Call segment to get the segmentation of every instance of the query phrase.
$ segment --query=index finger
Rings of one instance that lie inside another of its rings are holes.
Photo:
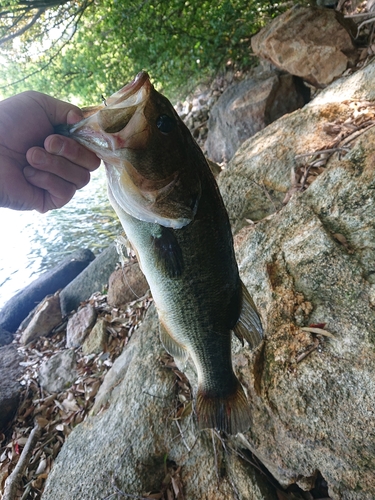
[[[92,171],[99,167],[100,163],[100,159],[93,153],[73,139],[56,134],[54,134],[49,136],[45,139],[44,146],[47,152],[55,155],[62,156],[75,164],[85,168],[90,171]]]

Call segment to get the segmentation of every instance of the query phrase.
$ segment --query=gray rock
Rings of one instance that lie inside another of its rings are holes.
[[[4,305],[0,312],[0,327],[11,332],[15,332],[24,318],[48,295],[53,294],[58,290],[65,287],[71,281],[95,258],[91,251],[86,249],[74,252],[66,258],[57,266],[43,274],[24,289],[19,292]]]
[[[117,253],[115,244],[113,242],[109,247],[96,257],[96,258],[82,273],[60,292],[60,303],[63,316],[68,314],[73,310],[77,309],[80,303],[90,298],[93,293],[98,291],[102,291],[103,287],[107,285],[109,277],[114,270],[117,262],[119,261],[119,257]]]
[[[147,281],[138,264],[134,263],[125,266],[113,272],[109,279],[107,299],[108,304],[115,307],[119,307],[138,298],[143,297],[149,288]]]
[[[66,346],[69,348],[76,347],[80,347],[87,336],[93,327],[95,323],[97,315],[95,308],[91,304],[87,304],[79,309],[68,321],[66,333]]]
[[[41,386],[43,389],[50,393],[58,393],[63,391],[70,387],[75,380],[77,379],[78,375],[76,361],[76,355],[74,349],[67,349],[53,356],[40,366],[39,378]]]
[[[59,295],[55,294],[47,297],[40,303],[27,327],[22,334],[20,341],[22,344],[26,344],[41,336],[45,336],[49,334],[54,327],[61,323],[62,318]]]
[[[318,469],[327,482],[330,495],[333,499],[356,500],[371,500],[375,487],[375,418],[375,360],[374,356],[375,326],[373,264],[375,260],[375,224],[374,185],[375,129],[371,128],[357,139],[353,148],[345,157],[333,156],[322,172],[304,193],[296,193],[285,207],[277,213],[253,226],[244,227],[236,236],[236,251],[242,277],[252,295],[262,317],[267,336],[262,350],[254,356],[243,352],[234,358],[248,392],[254,422],[247,434],[236,442],[238,446],[247,446],[284,487],[296,482],[305,488]],[[257,185],[244,179],[257,179],[266,186],[276,186],[281,191],[290,187],[289,175],[296,154],[320,149],[333,139],[324,132],[323,124],[330,122],[344,122],[353,112],[345,101],[375,99],[375,62],[370,66],[348,78],[334,84],[302,110],[280,120],[244,144],[221,179],[221,187],[233,221],[264,207],[262,200],[257,207],[258,194]],[[324,330],[335,337],[318,336],[300,329],[310,324],[324,324]],[[245,185],[247,191],[233,201],[231,194]]]
[[[0,347],[4,345],[6,345],[12,342],[13,338],[13,335],[9,332],[0,326]]]
[[[292,74],[300,77],[317,87],[324,87],[342,74],[350,66],[354,64],[358,56],[352,41],[351,35],[344,25],[349,25],[341,14],[333,10],[320,8],[314,6],[308,7],[296,6],[276,18],[251,39],[252,49],[256,55],[269,61],[279,68]]]
[[[82,352],[87,355],[88,354],[99,353],[104,351],[108,338],[108,334],[107,330],[108,322],[101,318],[99,318],[85,340],[82,346]]]
[[[150,491],[160,491],[165,475],[165,458],[182,466],[180,474],[183,486],[184,499],[196,499],[233,500],[239,498],[251,498],[255,500],[277,500],[273,489],[257,471],[233,454],[223,456],[220,442],[209,433],[198,432],[190,416],[180,422],[184,435],[183,439],[172,417],[175,400],[175,378],[172,372],[161,364],[160,357],[164,352],[159,340],[157,316],[153,307],[140,329],[135,333],[121,356],[116,361],[106,377],[96,401],[95,414],[74,429],[60,453],[50,474],[43,495],[43,500],[96,500],[116,493],[115,485],[125,494],[141,496]],[[218,482],[215,456],[220,462],[229,460],[227,468]],[[213,438],[217,449],[215,454],[212,445]]]
[[[19,382],[19,378],[21,377],[23,371],[21,366],[19,364],[22,359],[13,345],[0,347],[0,432],[4,431],[7,425],[16,413],[18,406],[22,387]]]
[[[208,126],[209,130],[206,144],[207,156],[217,162],[229,161],[242,143],[257,132],[286,113],[291,112],[303,106],[308,99],[309,92],[297,78],[287,74],[281,74],[276,70],[259,72],[253,77],[232,85],[223,93],[211,110]]]
[[[236,230],[246,224],[246,219],[257,221],[263,219],[282,207],[282,202],[291,185],[291,174],[299,164],[295,156],[325,149],[332,141],[332,135],[325,129],[325,125],[339,118],[344,121],[352,116],[353,110],[350,106],[351,100],[375,100],[375,87],[372,82],[375,78],[375,66],[373,62],[361,71],[336,81],[302,109],[283,117],[246,141],[239,149],[236,155],[217,179],[230,219]]]

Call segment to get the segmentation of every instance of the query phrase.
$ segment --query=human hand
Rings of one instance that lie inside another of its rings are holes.
[[[80,108],[35,91],[27,91],[0,102],[0,206],[21,210],[36,210],[44,214],[49,210],[62,207],[72,198],[76,191],[86,185],[90,179],[90,172],[99,167],[100,161],[96,155],[72,139],[54,134],[54,126],[61,124],[73,124],[83,118]]]

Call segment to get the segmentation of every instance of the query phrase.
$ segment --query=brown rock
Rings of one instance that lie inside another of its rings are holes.
[[[354,63],[357,56],[350,34],[341,23],[339,14],[333,10],[314,7],[304,7],[296,6],[277,18],[252,38],[251,45],[255,54],[270,61],[279,68],[301,77],[316,87],[324,87],[345,71],[348,67]]]
[[[21,336],[21,344],[26,344],[41,336],[48,335],[54,327],[58,325],[62,320],[59,295],[57,294],[51,296],[47,296],[38,306],[31,320]]]
[[[140,297],[144,296],[149,287],[146,279],[140,269],[139,265],[136,263],[134,264],[130,264],[113,272],[109,279],[109,283],[107,300],[108,304],[114,307],[119,307]]]

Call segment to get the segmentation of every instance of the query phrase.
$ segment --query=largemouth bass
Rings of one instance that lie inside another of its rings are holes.
[[[249,429],[251,418],[245,393],[233,371],[231,359],[231,331],[255,348],[263,337],[262,325],[252,299],[240,279],[234,252],[232,235],[228,217],[216,183],[203,154],[168,100],[154,89],[147,74],[142,71],[134,80],[112,96],[102,105],[86,109],[86,118],[69,129],[70,136],[96,153],[105,163],[108,182],[109,198],[137,255],[142,270],[148,281],[159,316],[161,341],[170,354],[182,362],[190,356],[196,368],[198,379],[195,407],[199,428],[215,428],[232,434]]]

